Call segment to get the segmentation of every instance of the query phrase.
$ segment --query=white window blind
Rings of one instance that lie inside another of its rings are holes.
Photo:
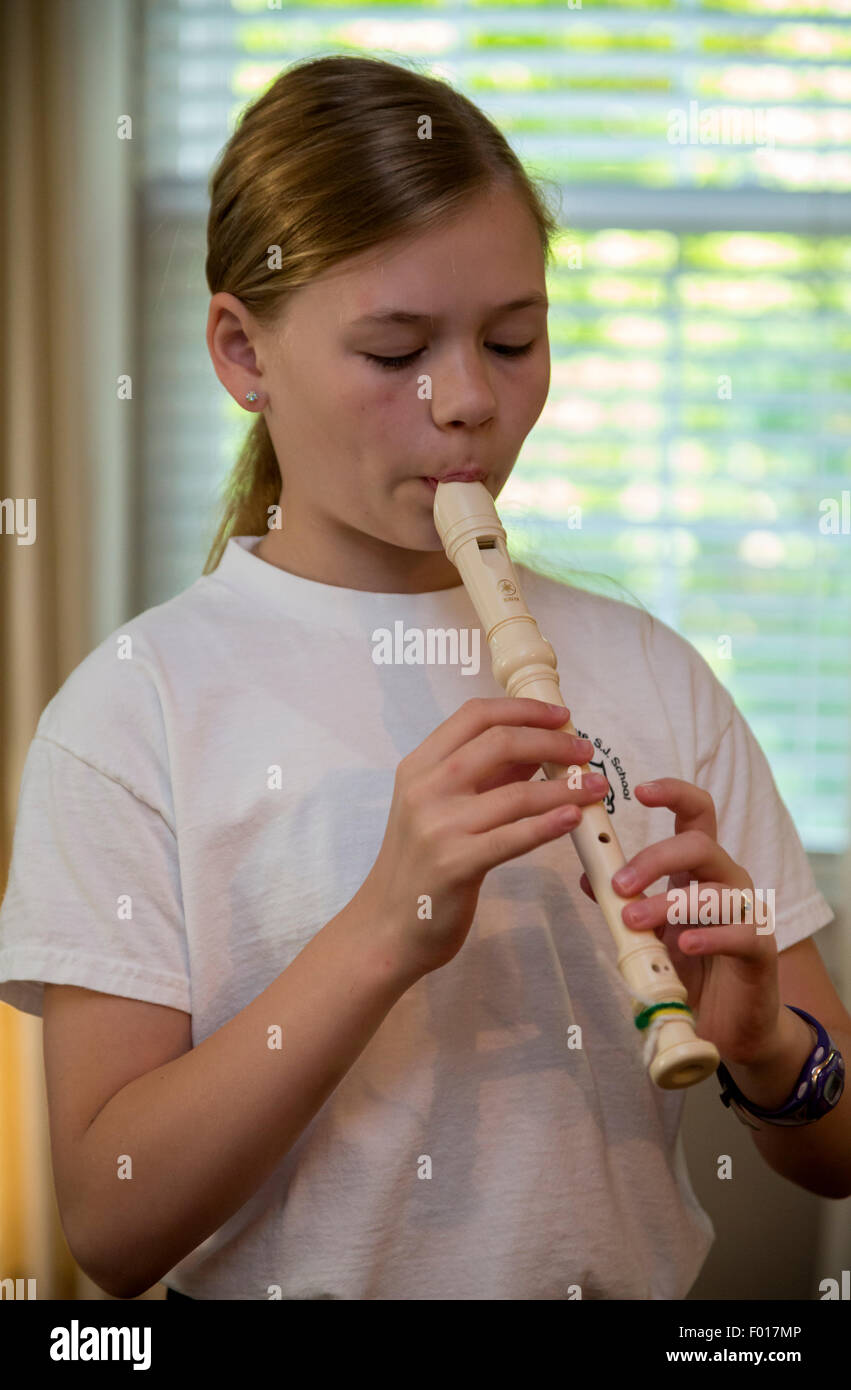
[[[150,0],[138,14],[144,131],[137,145],[142,391],[138,469],[139,607],[162,601],[199,577],[210,541],[218,494],[250,422],[215,379],[204,339],[209,298],[204,278],[207,179],[240,109],[297,58],[351,52],[416,63],[460,87],[501,127],[530,171],[561,192],[562,232],[549,283],[553,381],[547,406],[524,448],[499,504],[514,556],[564,575],[577,568],[614,577],[701,651],[753,726],[808,850],[838,853],[848,844],[851,759],[851,274],[851,36],[848,0],[722,0],[718,3],[494,3],[268,4],[251,0]],[[630,684],[612,653],[612,678]],[[840,533],[827,529],[833,506]]]

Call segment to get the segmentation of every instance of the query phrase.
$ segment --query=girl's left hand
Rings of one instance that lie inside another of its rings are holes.
[[[753,924],[671,925],[666,918],[670,907],[666,891],[624,908],[623,920],[630,929],[653,930],[669,951],[673,968],[688,991],[688,1004],[695,1013],[697,1034],[714,1042],[724,1062],[751,1066],[767,1059],[777,1050],[781,1013],[776,941],[773,931],[757,934],[756,910]],[[713,888],[720,909],[724,887],[747,891],[756,906],[754,885],[746,870],[734,862],[717,841],[717,823],[713,799],[707,791],[680,779],[664,778],[650,784],[639,784],[634,790],[643,806],[668,808],[675,812],[674,836],[638,852],[613,879],[613,888],[630,898],[668,872],[668,889],[685,889],[697,879],[696,897],[699,903],[701,890]],[[622,886],[618,876],[630,866],[637,874],[636,883]],[[586,894],[596,901],[586,874],[579,881]]]

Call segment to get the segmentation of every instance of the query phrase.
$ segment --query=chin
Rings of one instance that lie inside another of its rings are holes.
[[[405,539],[397,542],[399,548],[410,551],[420,553],[445,553],[443,549],[442,543],[438,537],[433,538],[425,537],[421,540],[413,540],[409,534]]]

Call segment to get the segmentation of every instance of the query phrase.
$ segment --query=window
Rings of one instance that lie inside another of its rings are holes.
[[[250,421],[215,379],[204,342],[208,295],[204,278],[207,178],[239,110],[289,63],[306,56],[351,51],[403,61],[408,54],[464,91],[502,128],[531,172],[560,188],[563,229],[549,283],[553,375],[549,400],[500,499],[514,557],[564,573],[580,568],[613,576],[702,652],[754,728],[808,851],[838,853],[848,843],[851,734],[851,324],[851,43],[846,0],[663,0],[594,5],[559,3],[273,4],[260,0],[149,0],[143,18],[144,140],[140,168],[144,389],[140,607],[160,602],[198,578],[206,556],[218,493]]]

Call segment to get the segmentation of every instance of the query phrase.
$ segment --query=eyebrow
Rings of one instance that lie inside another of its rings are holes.
[[[349,326],[353,327],[364,323],[418,323],[433,318],[429,315],[416,313],[390,308],[382,308],[370,314],[364,315],[353,321]],[[539,305],[548,307],[549,303],[546,295],[537,292],[495,307],[494,313],[503,313]]]

